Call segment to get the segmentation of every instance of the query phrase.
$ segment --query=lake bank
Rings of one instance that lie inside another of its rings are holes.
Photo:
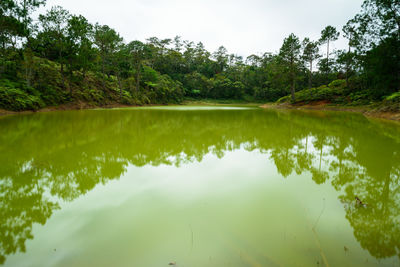
[[[263,103],[255,103],[243,101],[222,100],[218,100],[212,101],[208,99],[206,100],[188,100],[183,102],[179,104],[157,104],[135,105],[129,105],[117,103],[111,103],[103,105],[96,105],[84,102],[73,102],[56,106],[51,106],[36,110],[13,111],[2,109],[0,109],[0,116],[9,115],[23,114],[27,114],[39,112],[64,111],[65,110],[78,110],[95,109],[102,108],[106,109],[119,108],[142,107],[149,106],[157,106],[186,105],[207,106],[205,105],[214,106],[239,105],[250,106],[259,106]]]
[[[46,107],[35,111],[12,111],[0,109],[0,116],[22,114],[27,114],[39,112],[64,111],[65,110],[79,110],[103,108],[105,109],[138,107],[149,106],[163,106],[174,105],[191,106],[189,105],[198,106],[223,106],[230,105],[253,106],[257,106],[266,109],[290,109],[305,110],[340,111],[361,113],[367,117],[376,118],[400,122],[400,112],[394,112],[382,111],[369,106],[348,106],[332,105],[322,102],[300,105],[281,104],[269,103],[265,104],[242,101],[220,100],[211,101],[210,98],[206,100],[191,100],[185,101],[180,104],[157,104],[139,105],[129,105],[117,103],[112,103],[104,105],[95,105],[84,102],[78,102],[63,104],[64,105]]]
[[[348,106],[332,105],[322,102],[317,102],[317,103],[297,105],[286,104],[282,104],[268,103],[261,106],[261,108],[272,109],[286,109],[309,110],[318,110],[337,111],[352,112],[361,113],[367,117],[383,119],[388,120],[400,122],[400,112],[395,112],[383,111],[370,106]]]

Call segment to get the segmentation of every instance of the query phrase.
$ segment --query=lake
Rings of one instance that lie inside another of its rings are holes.
[[[400,125],[395,123],[368,119],[358,113],[282,110],[267,110],[254,107],[193,107],[179,106],[101,110],[67,111],[0,117],[0,262],[5,266],[279,266],[400,266]]]

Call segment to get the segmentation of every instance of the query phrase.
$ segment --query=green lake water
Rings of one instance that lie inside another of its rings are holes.
[[[368,119],[358,114],[334,112],[278,111],[247,107],[182,107],[165,107],[54,112],[2,117],[0,121],[0,263],[6,266],[189,266],[400,266],[400,128],[398,124]]]

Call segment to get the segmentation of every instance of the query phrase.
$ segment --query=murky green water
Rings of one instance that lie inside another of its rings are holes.
[[[270,266],[400,266],[400,127],[395,124],[371,121],[357,114],[320,112],[274,111],[251,108],[178,107],[56,112],[6,117],[0,119],[0,260],[7,266],[174,266]],[[355,197],[359,198],[365,205],[357,204]]]

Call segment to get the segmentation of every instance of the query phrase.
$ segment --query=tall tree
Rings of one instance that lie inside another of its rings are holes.
[[[46,4],[46,0],[23,0],[19,1],[11,0],[2,0],[0,3],[0,43],[4,49],[9,42],[15,45],[16,41],[15,40],[16,37],[29,37],[29,27],[33,19],[30,16],[33,11],[42,5]]]
[[[223,72],[225,69],[227,65],[228,61],[227,49],[223,46],[220,46],[213,54],[213,58],[216,60],[217,64],[217,73]]]
[[[305,38],[302,43],[303,52],[302,57],[309,65],[309,79],[308,84],[310,89],[312,86],[313,66],[313,64],[314,60],[318,59],[320,57],[319,50],[319,46],[318,42],[314,42],[309,39],[310,38]]]
[[[149,53],[149,48],[143,43],[139,41],[131,41],[127,46],[130,56],[132,68],[133,68],[135,72],[136,92],[136,96],[139,92],[140,81],[141,75],[141,71],[143,63],[143,62],[146,58],[147,53]]]
[[[340,34],[336,29],[335,27],[331,26],[327,26],[326,28],[321,31],[321,36],[320,40],[319,40],[321,44],[327,44],[327,58],[326,56],[327,66],[329,70],[329,61],[330,47],[330,43],[337,40],[338,39]]]
[[[363,58],[362,64],[364,69],[364,73],[369,81],[369,87],[374,88],[376,92],[380,91],[389,92],[395,90],[394,88],[400,88],[400,66],[399,62],[400,48],[400,0],[364,0],[361,12],[348,22],[347,26],[352,29],[357,35],[357,41],[355,44],[357,51]]]
[[[125,78],[129,76],[130,65],[129,58],[129,53],[128,46],[123,43],[121,43],[117,49],[117,51],[112,55],[111,59],[112,69],[117,79],[120,91],[120,101],[122,101],[123,90],[122,83],[122,77],[124,76]]]
[[[59,6],[54,6],[44,15],[39,16],[40,25],[42,30],[39,34],[38,38],[42,39],[42,43],[45,43],[46,49],[48,51],[44,51],[48,54],[56,53],[56,61],[61,65],[60,70],[63,82],[63,86],[65,87],[64,69],[68,56],[66,55],[67,49],[67,42],[66,35],[67,37],[68,22],[71,16],[68,11]]]
[[[279,55],[282,61],[289,76],[291,92],[291,96],[293,103],[295,100],[295,92],[296,74],[298,70],[300,59],[300,52],[301,45],[298,37],[292,33],[289,37],[285,38],[282,46],[280,49]]]
[[[71,70],[82,70],[83,77],[85,78],[87,70],[90,68],[95,57],[95,52],[93,48],[93,26],[82,16],[75,16],[75,15],[70,18],[68,22],[67,37],[70,43],[70,47],[73,53],[73,57],[72,54],[69,59],[69,63]]]
[[[112,58],[113,54],[117,51],[121,44],[123,40],[117,32],[113,29],[106,25],[102,25],[96,24],[95,26],[94,39],[94,43],[97,47],[99,51],[100,55],[101,65],[101,71],[103,75],[103,88],[105,88],[105,75],[109,75],[112,67]]]
[[[29,38],[30,32],[29,25],[31,24],[32,20],[31,16],[30,15],[38,8],[42,5],[45,5],[47,0],[23,0],[18,2],[19,6],[20,14],[19,14],[21,19],[20,19],[24,26],[25,32],[25,37]]]
[[[348,24],[352,27],[359,36],[358,50],[362,51],[366,51],[379,44],[384,39],[394,35],[400,39],[400,0],[364,0],[361,12],[354,17]]]
[[[354,27],[354,25],[352,25],[352,20],[350,20],[343,28],[342,30],[344,35],[344,37],[348,39],[348,49],[347,54],[343,53],[339,54],[342,55],[338,57],[338,60],[342,60],[342,62],[345,62],[346,70],[345,69],[346,75],[346,84],[348,84],[349,78],[350,73],[355,60],[355,54],[351,50],[352,47],[356,47],[358,45],[359,41],[358,33],[356,31]]]

